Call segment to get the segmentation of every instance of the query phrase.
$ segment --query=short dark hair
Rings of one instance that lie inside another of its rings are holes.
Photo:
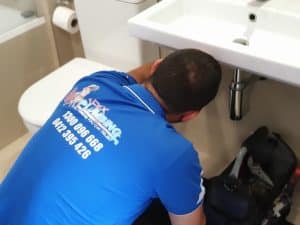
[[[216,96],[221,78],[221,68],[219,63],[211,56],[199,50],[193,49],[185,49],[181,50],[177,50],[166,57],[157,68],[150,80],[152,85],[160,97],[166,105],[169,113],[180,113],[195,110],[199,110],[206,105]]]

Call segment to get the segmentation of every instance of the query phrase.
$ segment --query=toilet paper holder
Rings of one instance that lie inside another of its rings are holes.
[[[56,6],[69,6],[72,2],[73,4],[73,0],[57,0],[56,2]]]

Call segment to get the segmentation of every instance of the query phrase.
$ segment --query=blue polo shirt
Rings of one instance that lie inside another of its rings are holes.
[[[129,74],[113,71],[101,71],[86,77],[77,82],[73,88],[62,101],[44,126],[33,136],[0,186],[0,225],[77,225],[81,224],[96,225],[129,225],[141,214],[154,198],[159,198],[170,213],[177,214],[188,214],[202,204],[204,189],[202,185],[201,170],[197,154],[191,143],[182,136],[165,120],[165,116],[161,107],[154,97],[142,86],[138,84]]]

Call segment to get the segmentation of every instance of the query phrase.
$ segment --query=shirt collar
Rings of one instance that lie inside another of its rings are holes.
[[[124,88],[126,88],[137,100],[137,101],[141,103],[145,108],[146,109],[152,113],[160,116],[164,118],[165,118],[165,113],[163,109],[159,103],[156,99],[145,87],[140,84],[132,84],[134,85],[124,86]]]

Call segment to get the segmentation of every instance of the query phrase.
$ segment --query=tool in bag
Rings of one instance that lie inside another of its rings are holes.
[[[269,211],[267,215],[264,219],[262,223],[262,225],[291,225],[291,223],[287,222],[286,219],[291,209],[292,202],[292,198],[294,191],[296,185],[300,177],[300,167],[297,167],[295,170],[293,175],[289,182],[284,188],[280,195],[276,198],[273,204],[273,206]]]
[[[274,133],[270,133],[266,127],[260,127],[242,143],[241,148],[235,159],[219,176],[206,180],[205,184],[207,192],[204,203],[204,207],[207,219],[207,225],[275,225],[288,224],[285,220],[291,206],[292,191],[295,184],[290,183],[291,178],[294,173],[297,163],[297,159],[294,153],[278,134]],[[276,223],[270,221],[272,221],[279,221]]]

